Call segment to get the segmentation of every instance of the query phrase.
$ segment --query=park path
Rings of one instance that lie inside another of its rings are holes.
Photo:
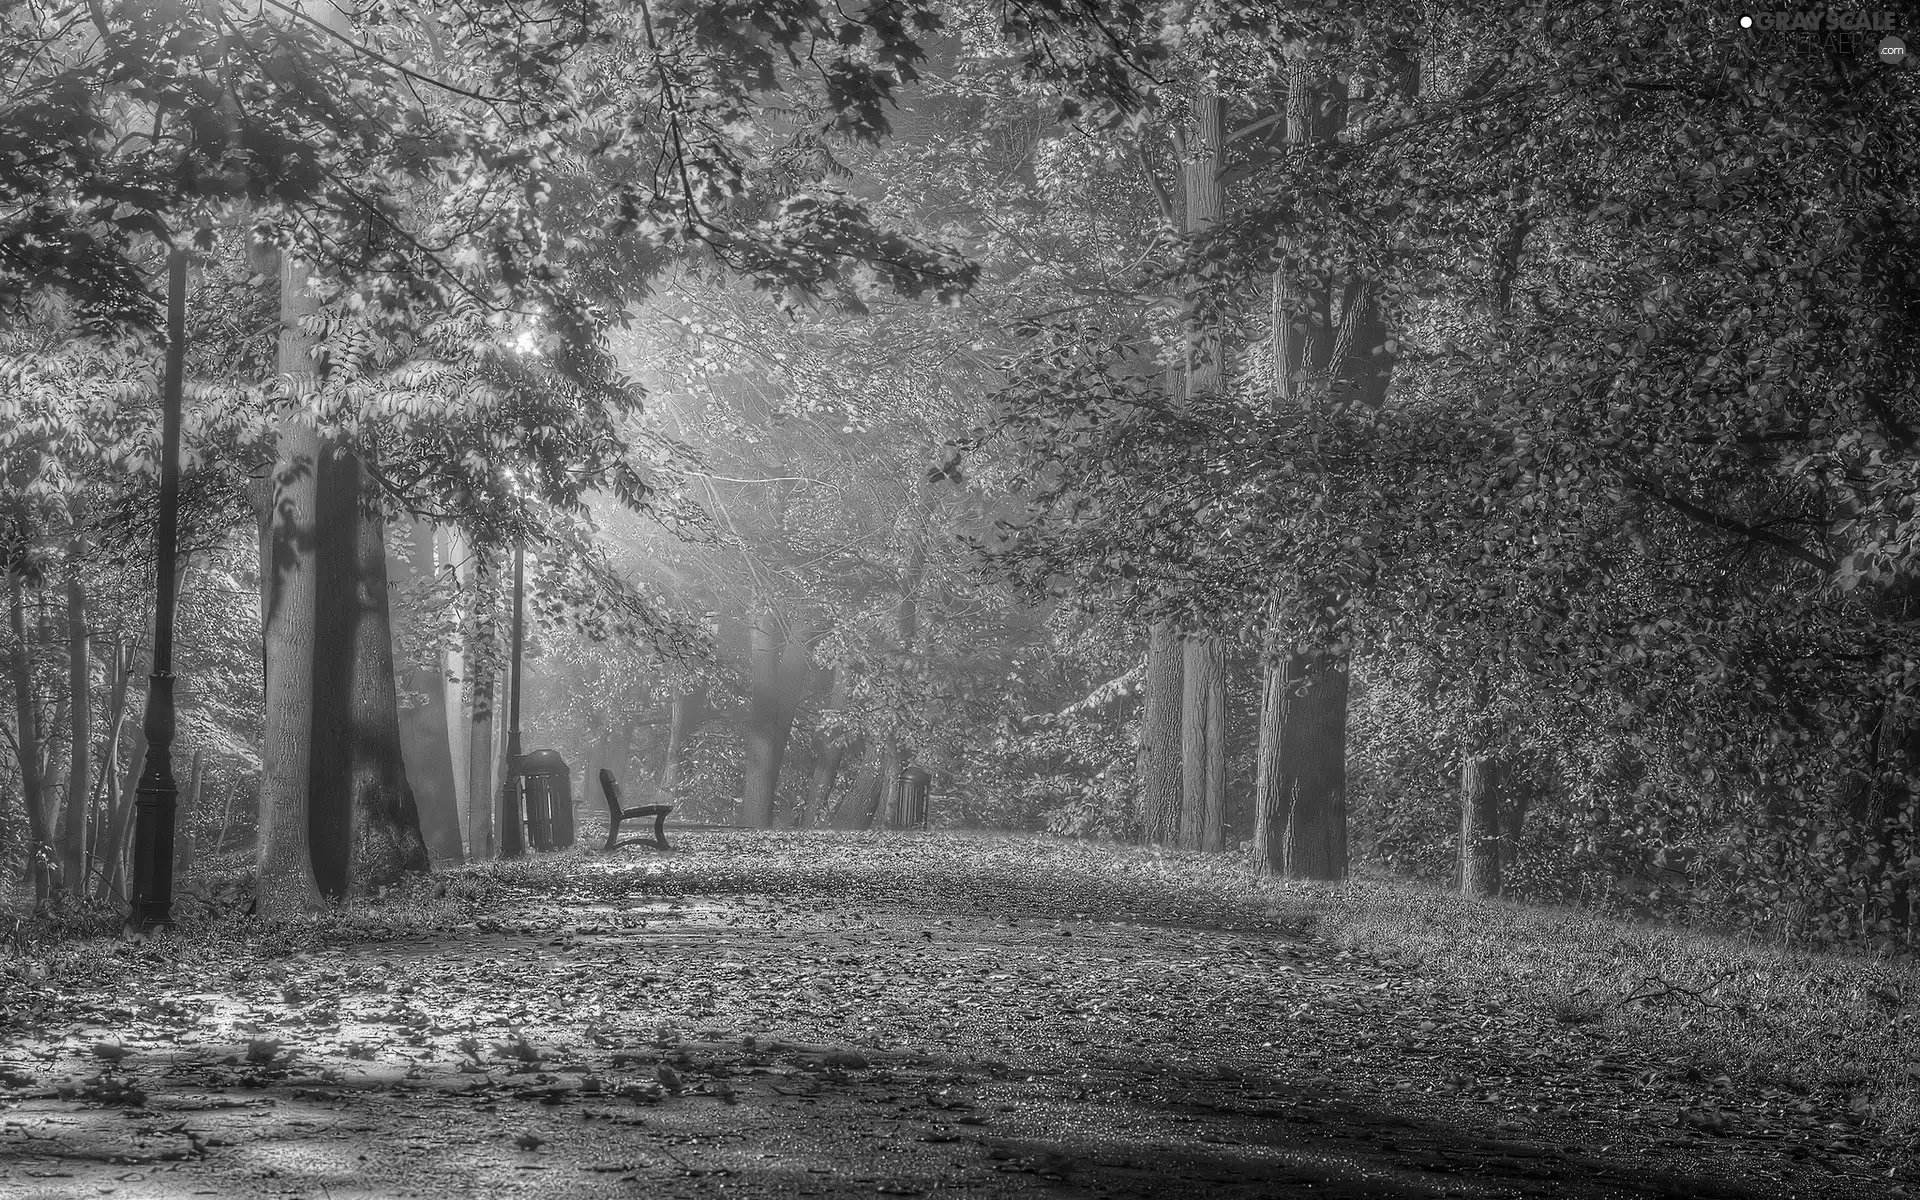
[[[94,977],[73,964],[35,1031],[0,1039],[0,1197],[751,1196],[1869,1196],[1906,1194],[1872,1153],[1825,1138],[1817,1114],[1794,1131],[1724,1084],[1641,1058],[1600,1030],[1502,1010],[1303,934],[1296,913],[1228,893],[1016,861],[992,844],[933,839],[867,843],[865,857],[810,852],[804,835],[695,835],[664,862],[638,850],[495,872],[460,906],[461,875],[424,929],[343,923],[243,942],[210,934],[93,948]]]

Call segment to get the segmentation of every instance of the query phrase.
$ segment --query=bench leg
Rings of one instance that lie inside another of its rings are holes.
[[[611,854],[616,847],[621,820],[617,815],[611,818],[608,837],[602,853]]]
[[[657,848],[664,851],[669,849],[664,833],[664,823],[667,814],[661,813],[656,815],[655,819],[654,842]]]

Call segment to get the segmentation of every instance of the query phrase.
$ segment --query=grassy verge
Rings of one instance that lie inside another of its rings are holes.
[[[1805,1094],[1907,1142],[1920,1137],[1920,963],[1839,953],[1810,953],[1679,928],[1633,923],[1572,909],[1521,906],[1396,883],[1367,881],[1335,886],[1279,885],[1315,910],[1317,931],[1335,944],[1399,962],[1439,978],[1485,1002],[1530,1008],[1559,1023],[1595,1025],[1708,1079],[1724,1074],[1749,1085]]]

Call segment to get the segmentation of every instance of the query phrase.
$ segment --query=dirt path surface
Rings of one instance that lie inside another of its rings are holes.
[[[1902,1165],[1830,1114],[1795,1110],[1637,1054],[1606,1032],[1453,994],[1420,976],[1316,941],[1284,903],[1167,877],[1137,853],[1112,865],[1027,844],[894,836],[846,846],[820,835],[705,834],[665,857],[637,849],[450,876],[412,930],[364,921],[83,946],[53,966],[24,1029],[0,1030],[0,1196],[873,1196],[1885,1196],[1914,1194]]]

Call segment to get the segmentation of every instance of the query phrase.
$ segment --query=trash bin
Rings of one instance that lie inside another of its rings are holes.
[[[899,806],[897,816],[897,827],[908,829],[924,829],[927,823],[927,798],[931,776],[929,772],[916,766],[909,765],[900,772]]]
[[[522,755],[517,773],[521,788],[528,843],[536,850],[545,851],[570,847],[574,842],[574,817],[570,768],[562,757],[554,750],[535,750]]]

